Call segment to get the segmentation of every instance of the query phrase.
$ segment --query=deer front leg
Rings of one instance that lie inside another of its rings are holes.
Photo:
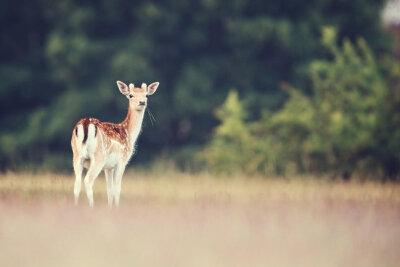
[[[104,170],[106,179],[107,187],[108,207],[112,207],[114,195],[114,183],[113,179],[114,173],[114,169],[106,169]]]
[[[114,196],[114,202],[117,208],[118,206],[119,208],[119,202],[120,198],[121,188],[122,177],[124,173],[125,168],[125,164],[121,164],[117,166],[115,172],[115,177]]]

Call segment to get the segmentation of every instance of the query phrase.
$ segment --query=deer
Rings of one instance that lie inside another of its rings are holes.
[[[159,86],[159,82],[152,83],[148,86],[143,82],[140,88],[136,88],[133,83],[129,83],[129,87],[121,81],[116,81],[119,90],[129,101],[128,111],[126,117],[122,122],[118,124],[107,122],[103,122],[95,118],[84,118],[78,121],[73,129],[71,140],[71,145],[73,153],[73,167],[75,175],[74,192],[75,205],[77,206],[81,189],[83,170],[87,169],[84,181],[86,192],[90,207],[94,207],[93,190],[93,186],[96,179],[102,171],[104,171],[107,185],[107,190],[108,206],[113,207],[113,201],[115,206],[118,207],[120,202],[121,184],[123,175],[127,165],[135,151],[136,142],[141,131],[144,115],[146,109],[148,96],[153,95]]]

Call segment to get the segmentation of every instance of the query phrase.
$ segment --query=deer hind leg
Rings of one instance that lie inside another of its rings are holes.
[[[108,205],[110,207],[112,207],[114,195],[114,183],[113,179],[114,173],[114,169],[106,169],[104,170],[106,179],[107,187]]]
[[[101,171],[104,165],[104,161],[102,160],[96,160],[96,161],[92,158],[90,161],[90,166],[87,172],[84,180],[86,189],[87,199],[88,197],[90,207],[93,207],[94,203],[93,196],[93,187],[95,179],[97,178]]]
[[[74,191],[75,205],[79,204],[78,203],[79,197],[81,189],[82,179],[83,166],[83,162],[81,158],[77,156],[74,156],[73,169],[74,167],[75,177]]]
[[[124,173],[125,169],[125,165],[124,165],[121,164],[116,167],[115,176],[114,196],[115,206],[118,207],[119,205],[120,196],[121,188],[122,177]]]

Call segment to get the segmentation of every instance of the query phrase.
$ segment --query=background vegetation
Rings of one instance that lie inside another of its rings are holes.
[[[42,168],[60,171],[71,170],[70,136],[74,124],[82,117],[93,116],[102,120],[118,122],[124,118],[127,104],[116,88],[115,80],[137,83],[159,81],[161,85],[156,95],[151,98],[150,109],[157,119],[153,126],[147,118],[134,162],[151,162],[168,158],[181,168],[195,169],[208,168],[221,172],[238,172],[266,174],[311,173],[340,174],[347,177],[354,172],[395,179],[399,175],[400,155],[400,67],[393,55],[393,43],[382,25],[381,11],[385,1],[367,0],[343,1],[332,0],[294,1],[226,1],[204,0],[200,1],[178,0],[160,2],[116,0],[112,1],[31,0],[27,1],[5,1],[0,8],[0,165],[1,169]]]

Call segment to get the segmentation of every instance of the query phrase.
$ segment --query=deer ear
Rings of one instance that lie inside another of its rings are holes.
[[[159,85],[159,82],[155,82],[151,84],[147,87],[147,94],[150,95],[154,94],[157,89]]]
[[[119,89],[122,94],[127,95],[129,94],[129,90],[128,86],[124,83],[120,81],[118,81],[116,82]]]

